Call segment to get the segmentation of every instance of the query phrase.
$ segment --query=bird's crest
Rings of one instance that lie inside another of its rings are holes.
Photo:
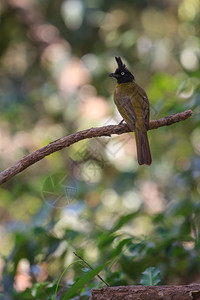
[[[122,83],[131,82],[135,79],[131,72],[127,69],[125,64],[122,61],[121,57],[117,57],[116,55],[115,59],[117,63],[118,66],[114,73],[110,73],[109,75],[110,77],[114,77],[117,81],[118,83]]]
[[[122,68],[126,68],[125,64],[123,64],[121,57],[115,57],[117,63],[119,68],[121,69]]]

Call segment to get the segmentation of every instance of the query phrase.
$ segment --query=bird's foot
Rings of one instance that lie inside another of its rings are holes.
[[[124,121],[124,119],[122,119],[122,121],[117,125],[122,125]]]

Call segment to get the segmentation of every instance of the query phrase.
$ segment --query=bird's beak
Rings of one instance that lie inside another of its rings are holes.
[[[120,76],[118,74],[114,73],[110,73],[109,76],[111,77],[118,78]]]

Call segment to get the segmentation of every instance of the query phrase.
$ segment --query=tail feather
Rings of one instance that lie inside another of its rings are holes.
[[[136,139],[137,153],[138,162],[140,165],[147,164],[145,165],[150,165],[152,162],[151,154],[149,145],[147,133],[146,131],[142,131],[138,128],[135,128],[135,135]]]

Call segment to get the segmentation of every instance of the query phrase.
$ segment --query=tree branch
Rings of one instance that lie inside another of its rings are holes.
[[[80,131],[70,135],[57,140],[29,154],[24,157],[19,161],[5,170],[0,173],[0,184],[1,184],[7,181],[33,164],[47,156],[53,153],[69,146],[79,141],[89,138],[104,136],[111,136],[111,134],[117,134],[119,135],[125,133],[130,132],[130,130],[126,124],[120,125],[110,125],[97,128],[92,128]],[[150,123],[149,130],[156,129],[163,126],[167,126],[177,122],[182,121],[188,118],[192,115],[192,110],[188,110],[183,112],[168,116],[161,119],[151,120]]]
[[[200,299],[200,284],[192,284],[190,285],[168,286],[141,286],[143,285],[127,286],[106,287],[98,290],[92,290],[92,295],[91,300],[101,300],[108,299],[106,300],[123,299],[129,300],[133,299],[144,300],[144,299],[163,300],[175,299],[184,300],[194,300]]]

